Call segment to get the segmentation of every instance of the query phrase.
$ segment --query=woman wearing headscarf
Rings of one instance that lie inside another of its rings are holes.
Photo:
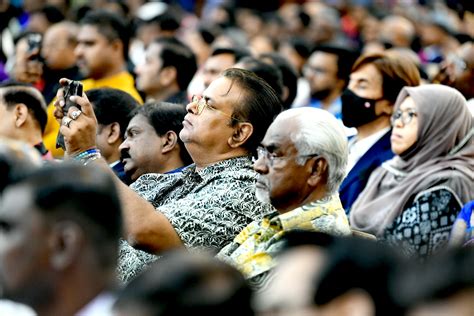
[[[391,147],[396,156],[382,165],[372,174],[366,187],[354,204],[350,216],[350,221],[353,228],[375,234],[378,238],[403,247],[405,252],[427,256],[442,248],[447,242],[451,227],[461,206],[474,198],[474,164],[473,121],[463,96],[455,89],[440,85],[425,85],[416,87],[405,87],[397,98],[392,119],[393,129],[391,139]]]

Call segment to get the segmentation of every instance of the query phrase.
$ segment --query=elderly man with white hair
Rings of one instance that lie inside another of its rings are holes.
[[[282,236],[290,230],[304,230],[317,231],[340,236],[351,235],[351,230],[337,192],[344,177],[348,154],[347,142],[342,126],[332,114],[323,110],[312,108],[299,108],[288,110],[280,114],[270,126],[258,150],[258,157],[253,167],[259,174],[256,193],[259,199],[271,203],[276,210],[259,221],[252,222],[229,244],[220,251],[217,257],[237,267],[256,289],[262,287],[267,279],[268,273],[276,264],[275,256],[282,247]]]

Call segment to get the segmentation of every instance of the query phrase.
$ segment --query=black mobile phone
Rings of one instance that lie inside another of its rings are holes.
[[[63,109],[63,113],[66,117],[68,112],[71,106],[76,106],[80,111],[80,105],[79,105],[69,99],[72,96],[82,96],[83,91],[83,87],[80,81],[73,81],[71,80],[68,85],[63,88],[63,99],[65,103]],[[62,134],[58,132],[56,143],[56,148],[62,148],[63,150],[67,149],[65,147],[64,138]]]
[[[38,33],[27,34],[27,40],[28,48],[27,52],[31,55],[29,59],[32,60],[37,60],[41,61],[42,58],[40,53],[42,44],[42,35]]]

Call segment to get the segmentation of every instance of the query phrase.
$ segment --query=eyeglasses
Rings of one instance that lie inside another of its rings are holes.
[[[314,157],[320,155],[318,154],[308,154],[304,155],[288,156],[278,156],[274,153],[270,153],[267,149],[261,146],[257,147],[257,159],[253,158],[254,163],[258,160],[264,157],[270,167],[273,167],[275,160],[284,160],[292,158],[309,157]]]
[[[331,72],[329,71],[331,70],[320,67],[312,66],[308,64],[306,64],[303,68],[303,74],[306,75],[323,75],[329,73]]]
[[[391,122],[392,126],[395,125],[396,120],[400,119],[404,126],[410,123],[414,117],[417,117],[417,113],[413,110],[411,109],[407,111],[405,111],[399,110],[395,111],[391,117]]]
[[[207,102],[206,98],[193,95],[191,101],[191,103],[197,103],[197,108],[196,115],[200,115],[204,110],[206,108],[207,108],[212,111],[215,111],[233,120],[235,120],[239,122],[245,122],[243,121],[238,119],[224,112],[214,108],[210,106]]]

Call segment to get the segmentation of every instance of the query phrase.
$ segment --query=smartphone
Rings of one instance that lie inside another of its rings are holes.
[[[32,55],[28,58],[31,60],[37,60],[41,61],[41,54],[40,54],[42,43],[42,35],[38,33],[27,34],[27,39],[28,49],[27,51],[29,55]]]
[[[82,96],[83,92],[83,87],[80,81],[73,81],[71,80],[68,85],[63,88],[63,99],[65,103],[63,110],[63,114],[66,116],[71,106],[76,106],[80,111],[80,105],[79,105],[69,99],[72,96]],[[58,132],[56,143],[56,148],[62,148],[63,150],[67,149],[65,147],[64,138],[62,134]]]

